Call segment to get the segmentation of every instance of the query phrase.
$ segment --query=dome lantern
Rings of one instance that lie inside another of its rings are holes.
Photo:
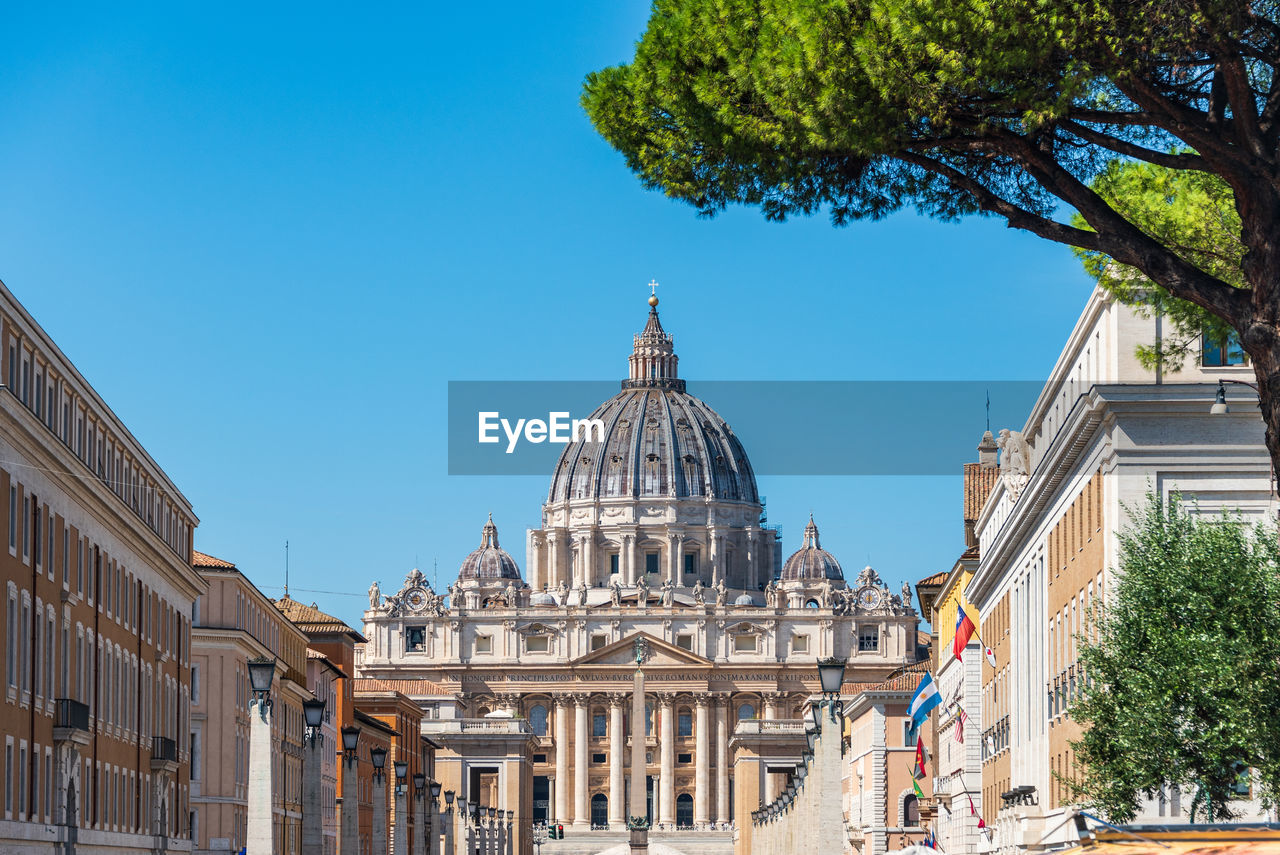
[[[818,529],[811,515],[805,529],[802,546],[785,561],[780,579],[785,582],[820,582],[825,579],[842,582],[844,579],[842,570],[837,560],[831,553],[821,548]]]

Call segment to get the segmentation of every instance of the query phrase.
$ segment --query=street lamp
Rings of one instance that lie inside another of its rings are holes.
[[[373,780],[372,806],[373,810],[371,836],[371,855],[387,855],[387,834],[388,828],[386,798],[387,794],[384,771],[388,750],[380,745],[370,749],[370,757],[373,768]]]
[[[264,656],[248,660],[247,667],[252,697],[250,708],[249,787],[247,795],[248,809],[246,836],[246,855],[271,855],[273,848],[273,801],[271,719],[273,703],[270,694],[275,673],[276,659]]]
[[[833,657],[818,660],[817,665],[822,692],[825,700],[832,701],[836,699],[840,692],[847,660]]]
[[[323,743],[321,732],[326,706],[325,701],[313,698],[302,701],[306,733],[304,737],[302,812],[302,851],[323,851],[322,789]]]
[[[346,726],[341,729],[341,736],[344,760],[341,785],[342,795],[342,807],[340,819],[341,852],[357,852],[359,845],[358,801],[358,742],[361,730],[358,726]]]
[[[396,760],[393,765],[396,783],[394,792],[395,804],[395,823],[393,829],[393,851],[399,855],[406,852],[407,828],[409,824],[407,806],[407,794],[406,779],[408,772],[408,761]]]

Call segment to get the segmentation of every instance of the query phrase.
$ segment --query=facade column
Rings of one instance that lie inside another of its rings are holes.
[[[544,582],[543,577],[541,555],[542,538],[538,532],[532,530],[529,535],[528,554],[529,565],[528,572],[530,587],[536,593],[541,590]]]
[[[638,540],[638,533],[634,533],[629,536],[629,555],[630,577],[629,583],[633,586],[637,585],[639,577],[644,571],[640,568],[638,559],[640,558]]]
[[[671,581],[674,586],[676,577],[675,559],[676,557],[675,535],[669,532],[666,536],[666,553],[665,557],[666,571],[666,579]]]
[[[548,552],[548,565],[547,569],[548,587],[553,588],[558,586],[560,579],[560,537],[554,530],[546,533]]]
[[[704,695],[700,695],[695,700],[695,763],[694,826],[699,829],[705,829],[709,820],[709,791],[710,779],[709,768],[710,764],[709,699]]]
[[[589,734],[588,725],[590,696],[586,694],[577,694],[575,698],[576,709],[575,720],[574,814],[573,825],[578,828],[589,828],[590,822],[588,803],[588,742]]]
[[[759,558],[756,547],[756,536],[754,530],[749,529],[746,533],[746,550],[745,573],[747,588],[754,591],[758,586],[758,568]]]
[[[709,566],[709,584],[714,587],[722,575],[720,568],[720,558],[722,551],[722,540],[714,526],[709,526],[707,532],[707,540],[708,550],[707,559]]]
[[[674,811],[675,806],[674,779],[674,719],[673,696],[669,694],[659,695],[660,707],[660,770],[658,823],[669,826],[674,825],[675,820]]]
[[[610,739],[609,758],[610,763],[609,782],[608,821],[611,827],[620,826],[625,822],[624,758],[625,746],[625,738],[623,732],[623,706],[625,702],[625,696],[621,694],[614,694],[609,697],[610,704],[609,735]]]
[[[676,587],[685,587],[686,583],[684,567],[684,536],[681,534],[675,536],[675,572],[674,574]]]
[[[589,529],[583,539],[583,579],[588,587],[593,587],[596,582],[596,563],[595,534],[594,529]]]
[[[763,695],[764,705],[764,711],[763,718],[766,720],[773,720],[777,718],[777,704],[778,694],[775,692],[768,692]]]
[[[716,769],[716,822],[722,824],[728,823],[731,819],[729,805],[729,760],[728,747],[731,736],[732,706],[729,699],[727,696],[717,699]]]
[[[554,818],[556,822],[563,823],[568,820],[568,780],[569,776],[568,763],[569,740],[568,735],[568,713],[566,700],[562,695],[554,698],[554,711],[556,768]]]

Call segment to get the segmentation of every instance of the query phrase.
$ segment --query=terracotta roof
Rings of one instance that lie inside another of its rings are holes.
[[[964,520],[976,522],[987,499],[999,478],[999,468],[984,468],[978,463],[969,463],[964,465]]]
[[[932,637],[931,633],[919,630],[917,632],[918,638],[917,643],[919,645],[928,647],[932,642]]]
[[[334,633],[349,633],[358,641],[363,642],[367,639],[340,619],[319,610],[314,602],[308,607],[286,595],[278,600],[273,600],[274,605],[287,619],[305,632]]]
[[[201,552],[197,550],[193,550],[193,554],[192,563],[193,567],[198,567],[228,569],[237,569],[235,564],[212,556]]]
[[[941,586],[945,581],[950,571],[940,571],[917,582],[917,587],[922,586]]]
[[[373,678],[361,677],[355,679],[353,686],[355,692],[392,691],[408,696],[445,695],[451,694],[445,688],[433,682],[423,679],[395,679],[385,680]]]
[[[932,659],[926,659],[900,667],[892,671],[883,681],[862,683],[847,682],[842,685],[841,694],[847,696],[855,696],[864,692],[879,691],[911,692],[915,690],[922,679],[932,668]]]

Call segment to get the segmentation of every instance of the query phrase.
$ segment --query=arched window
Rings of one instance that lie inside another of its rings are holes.
[[[750,704],[742,704],[738,709],[738,719],[743,720],[754,719],[756,715],[754,707]]]
[[[597,793],[592,796],[590,805],[591,817],[591,824],[592,828],[604,828],[608,826],[608,797],[603,793]]]
[[[676,803],[676,823],[678,828],[691,828],[693,825],[693,797],[688,793],[682,793],[677,796]]]
[[[547,735],[547,724],[548,712],[546,707],[541,704],[535,704],[529,711],[529,722],[535,736],[543,737]]]
[[[913,794],[904,797],[903,806],[903,821],[905,827],[916,827],[920,825],[919,807],[917,797]]]

